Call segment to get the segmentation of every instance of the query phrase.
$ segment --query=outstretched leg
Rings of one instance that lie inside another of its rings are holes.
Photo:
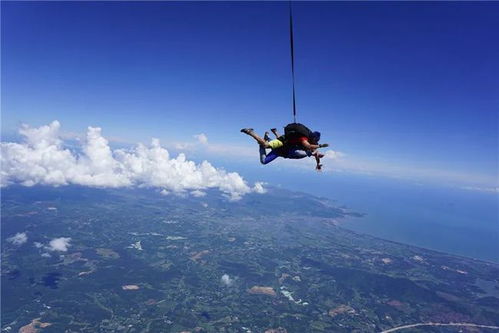
[[[252,128],[244,128],[240,130],[242,131],[241,132],[246,134],[250,136],[256,140],[260,146],[262,146],[265,148],[270,148],[270,147],[266,141],[262,138],[256,134]]]
[[[260,162],[265,165],[271,162],[280,156],[273,150],[270,151],[268,155],[266,152],[266,150],[264,147],[260,146]]]

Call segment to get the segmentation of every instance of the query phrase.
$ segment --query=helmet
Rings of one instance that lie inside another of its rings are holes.
[[[312,134],[310,139],[316,143],[318,143],[320,139],[321,135],[321,133],[317,131],[314,131]]]

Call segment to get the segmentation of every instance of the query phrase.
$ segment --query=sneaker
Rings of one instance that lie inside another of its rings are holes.
[[[242,133],[249,134],[252,132],[253,132],[253,128],[244,128],[240,130]]]
[[[264,140],[268,142],[269,140],[270,142],[270,137],[268,132],[265,132],[264,136]]]

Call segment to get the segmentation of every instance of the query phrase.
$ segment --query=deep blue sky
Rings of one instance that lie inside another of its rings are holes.
[[[133,142],[158,137],[164,142],[190,140],[193,134],[206,133],[211,143],[253,147],[254,143],[238,132],[241,127],[252,126],[260,131],[290,123],[290,71],[287,2],[160,2],[64,2],[2,2],[2,131],[8,135],[22,122],[40,126],[57,118],[68,131],[82,132],[89,125],[103,127],[105,135]],[[360,163],[376,172],[388,165],[401,178],[426,171],[434,183],[439,174],[452,174],[451,180],[464,185],[497,186],[499,82],[499,2],[412,2],[406,3],[294,2],[298,120],[322,131],[324,141],[332,143],[334,149],[345,153],[350,166]],[[261,171],[255,155],[255,170]]]

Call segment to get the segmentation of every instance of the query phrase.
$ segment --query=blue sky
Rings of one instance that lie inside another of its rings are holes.
[[[129,142],[147,142],[152,137],[160,138],[163,143],[190,141],[194,134],[206,133],[212,148],[208,153],[192,152],[193,156],[205,157],[229,168],[239,166],[249,174],[262,173],[256,155],[252,159],[239,152],[257,148],[255,144],[239,133],[239,128],[252,126],[261,132],[271,127],[280,127],[291,121],[290,100],[290,71],[287,2],[133,2],[2,2],[2,130],[5,138],[22,122],[41,126],[57,118],[66,131],[81,133],[89,125],[102,127],[106,136]],[[333,149],[344,154],[344,162],[331,161],[331,165],[345,170],[462,186],[497,186],[499,78],[499,45],[496,41],[499,31],[499,3],[489,2],[412,2],[408,3],[294,2],[298,120],[323,133],[323,141],[331,143]],[[266,168],[294,174],[293,161],[282,161]]]

